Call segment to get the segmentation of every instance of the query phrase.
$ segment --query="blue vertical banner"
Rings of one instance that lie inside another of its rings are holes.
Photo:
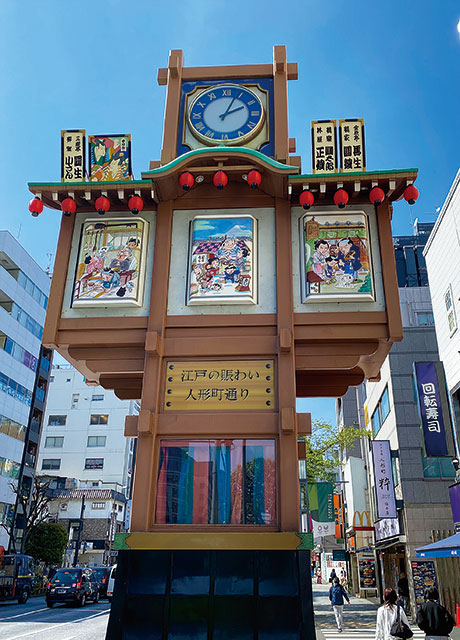
[[[415,362],[414,367],[419,408],[424,439],[426,456],[428,457],[449,456],[446,432],[441,395],[436,362]],[[447,419],[447,423],[450,428],[450,417],[448,414]]]

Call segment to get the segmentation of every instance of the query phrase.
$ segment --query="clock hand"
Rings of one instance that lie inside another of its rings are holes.
[[[236,98],[237,97],[233,97],[233,98],[229,104],[225,112],[219,116],[222,120],[224,120],[230,109],[232,105]]]
[[[242,109],[244,109],[244,106],[239,106],[241,107],[238,107],[232,110],[227,112],[225,115],[229,115],[234,113]]]

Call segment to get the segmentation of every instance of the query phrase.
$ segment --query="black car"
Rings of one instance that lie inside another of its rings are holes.
[[[108,566],[109,567],[96,567],[92,569],[93,574],[99,584],[99,598],[107,598],[107,592],[108,582],[110,574],[112,567]]]
[[[86,602],[91,601],[95,603],[99,602],[99,585],[90,569],[72,568],[60,568],[56,572],[52,579],[48,583],[45,597],[47,606],[51,608],[56,603],[65,603],[74,604],[81,607],[85,605]]]

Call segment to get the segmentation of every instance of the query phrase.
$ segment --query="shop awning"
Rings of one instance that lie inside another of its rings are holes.
[[[460,533],[457,533],[451,536],[420,548],[416,549],[417,558],[437,558],[456,557],[460,557]]]

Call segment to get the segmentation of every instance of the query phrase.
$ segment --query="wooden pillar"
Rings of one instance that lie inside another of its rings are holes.
[[[177,139],[177,134],[179,118],[181,91],[183,60],[183,54],[182,50],[171,50],[169,55],[168,68],[167,91],[165,113],[161,159],[161,164],[166,164],[176,157]]]
[[[274,88],[274,116],[276,124],[275,131],[275,157],[280,162],[287,163],[289,156],[288,110],[287,93],[288,69],[286,48],[283,44],[273,47],[273,66]]]
[[[295,366],[292,264],[291,206],[289,201],[276,198],[275,202],[277,297],[278,359],[279,419],[279,481],[280,493],[278,502],[280,513],[280,526],[282,531],[300,531],[299,492],[297,447],[296,388]]]
[[[140,414],[138,420],[138,442],[133,494],[131,525],[132,532],[149,531],[153,523],[156,479],[154,476],[156,435],[161,400],[160,396],[161,372],[163,364],[162,347],[166,322],[169,276],[173,210],[171,200],[159,204],[157,214],[153,269],[148,326],[146,337],[146,349]]]

